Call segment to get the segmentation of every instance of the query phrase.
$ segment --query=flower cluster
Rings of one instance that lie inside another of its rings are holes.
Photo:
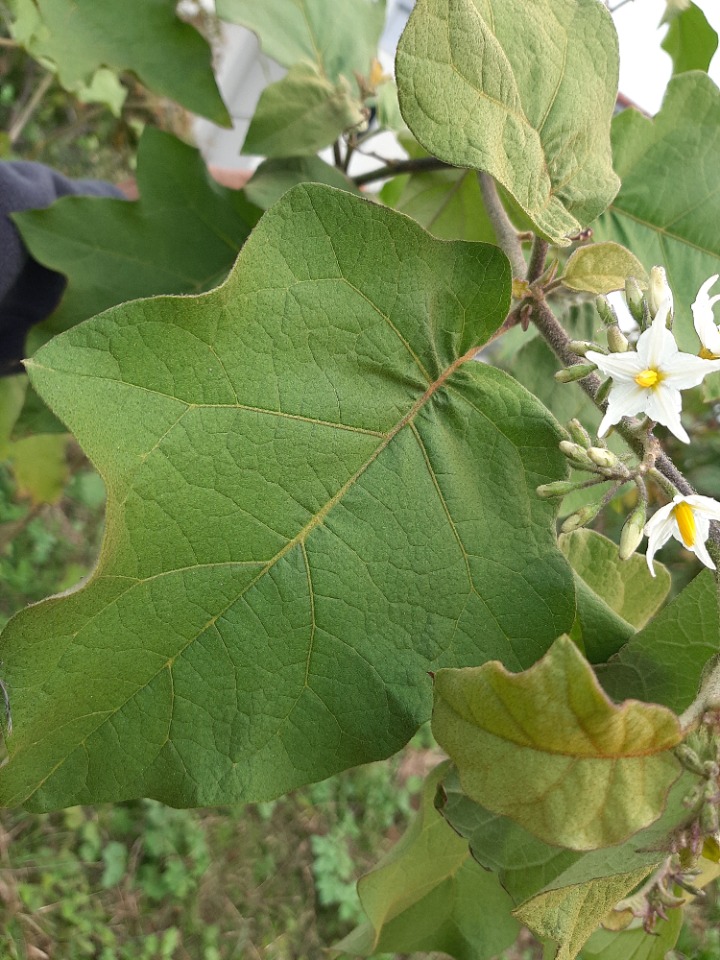
[[[689,443],[690,438],[681,422],[682,391],[699,385],[707,375],[720,370],[720,328],[716,323],[712,308],[720,301],[720,294],[709,296],[720,275],[713,275],[702,285],[692,306],[694,326],[701,345],[698,355],[681,352],[672,333],[673,297],[663,269],[656,266],[651,272],[647,295],[643,297],[635,281],[630,281],[627,290],[628,305],[643,327],[634,349],[630,349],[627,339],[618,335],[617,319],[604,315],[612,310],[606,301],[597,305],[601,315],[608,325],[609,352],[591,349],[582,351],[590,369],[597,368],[608,377],[607,407],[598,431],[598,437],[602,439],[622,418],[645,414],[649,419],[648,434],[657,423],[664,426],[682,442]],[[660,509],[645,523],[646,494],[641,505],[642,521],[633,516],[623,534],[630,547],[621,540],[621,555],[626,556],[635,549],[643,535],[648,537],[647,560],[651,575],[655,575],[653,560],[655,553],[673,537],[694,553],[703,564],[712,569],[716,566],[707,549],[711,521],[720,521],[720,503],[709,497],[676,493],[671,502]],[[611,476],[619,483],[624,477],[616,469]],[[637,484],[644,491],[644,482],[638,470]]]

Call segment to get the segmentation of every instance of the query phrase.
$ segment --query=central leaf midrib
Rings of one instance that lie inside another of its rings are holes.
[[[26,803],[63,765],[75,750],[82,746],[107,722],[115,716],[143,689],[151,685],[163,670],[170,669],[176,660],[203,634],[243,597],[282,559],[299,544],[304,545],[306,539],[340,501],[404,428],[408,426],[433,396],[462,364],[473,359],[480,346],[474,346],[448,366],[414,403],[387,434],[374,451],[346,482],[284,547],[268,561],[253,579],[197,632],[143,684],[115,708],[106,712],[101,722],[76,743],[72,745],[72,749],[63,757],[52,768],[22,800],[13,800],[13,802]],[[144,584],[146,580],[137,580],[102,609],[102,613],[137,586]],[[171,575],[179,571],[169,570],[155,576]],[[27,750],[22,747],[13,756],[13,760]],[[84,628],[75,634],[74,641],[84,632]],[[37,747],[41,740],[33,742],[32,747]],[[92,582],[92,578],[82,589],[86,589]]]

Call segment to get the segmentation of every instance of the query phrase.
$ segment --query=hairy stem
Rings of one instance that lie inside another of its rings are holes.
[[[478,172],[478,179],[485,207],[496,234],[498,244],[510,261],[513,277],[518,278],[524,276],[526,271],[526,265],[517,231],[511,222],[500,199],[494,179],[487,172]]]

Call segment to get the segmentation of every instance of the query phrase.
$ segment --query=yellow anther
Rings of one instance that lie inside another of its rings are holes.
[[[635,381],[641,388],[651,388],[656,386],[662,379],[661,375],[656,369],[646,369],[634,377]]]
[[[694,545],[696,537],[696,526],[695,517],[692,508],[684,501],[679,503],[674,507],[673,512],[682,538],[685,546],[690,547]]]
[[[703,359],[712,360],[716,359],[720,359],[717,355],[713,353],[705,347],[703,346],[699,352],[698,356]]]

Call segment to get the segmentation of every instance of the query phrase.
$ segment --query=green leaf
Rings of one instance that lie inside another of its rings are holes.
[[[28,381],[25,375],[19,374],[0,378],[0,458],[4,458],[7,454],[8,446],[13,430],[23,408]]]
[[[556,544],[552,509],[533,490],[563,472],[556,425],[532,396],[506,374],[469,360],[506,317],[510,298],[510,264],[493,245],[437,242],[409,219],[369,201],[316,184],[292,189],[261,219],[225,285],[201,297],[158,298],[118,307],[54,339],[29,365],[34,386],[75,433],[106,482],[108,498],[105,538],[98,567],[81,591],[25,610],[7,626],[0,654],[14,703],[10,761],[0,770],[0,802],[48,808],[89,800],[152,796],[177,806],[266,798],[399,749],[431,711],[430,669],[500,658],[514,669],[533,663],[575,616],[571,572]]]
[[[538,0],[530,5],[524,0],[418,0],[398,47],[396,67],[401,112],[418,141],[434,155],[453,164],[487,171],[509,191],[545,237],[562,245],[608,206],[619,186],[611,165],[609,126],[616,97],[618,64],[617,39],[609,12],[596,0]]]
[[[7,449],[7,457],[11,464],[15,477],[18,496],[29,498],[32,504],[56,503],[62,495],[68,478],[68,466],[66,460],[67,434],[40,434],[11,442]]]
[[[217,13],[220,18],[246,26],[258,35],[264,52],[284,66],[290,68],[300,61],[305,60],[319,65],[330,80],[337,81],[341,74],[351,80],[356,72],[364,76],[369,75],[372,60],[376,55],[385,20],[385,0],[343,0],[342,15],[338,13],[337,0],[216,0]]]
[[[612,907],[639,884],[651,872],[646,867],[635,871],[605,879],[542,894],[526,903],[515,911],[515,916],[539,937],[548,939],[558,944],[555,960],[574,960],[586,941]]]
[[[495,875],[484,870],[470,858],[467,843],[455,834],[434,808],[434,798],[437,786],[449,764],[441,764],[427,778],[419,811],[407,832],[371,872],[360,879],[357,892],[369,920],[336,946],[337,952],[371,957],[380,952],[442,951],[460,960],[490,960],[513,943],[519,931],[519,924],[511,917],[512,901],[500,886]]]
[[[380,199],[411,217],[440,239],[457,239],[496,242],[495,233],[485,210],[476,172],[449,169],[401,176],[386,184],[380,194]]]
[[[699,778],[685,770],[670,790],[666,806],[660,818],[622,844],[583,853],[548,845],[508,818],[492,813],[473,801],[462,792],[457,772],[452,770],[443,781],[439,795],[439,809],[454,829],[469,842],[472,854],[484,868],[497,873],[501,883],[517,905],[545,892],[569,888],[636,870],[653,867],[665,860],[679,828],[688,824],[698,813],[688,802],[699,782]],[[584,794],[577,797],[578,806],[586,802]],[[594,790],[591,782],[588,791]]]
[[[671,587],[671,578],[667,569],[659,563],[655,564],[656,577],[650,575],[644,556],[635,554],[625,561],[619,560],[617,544],[596,532],[588,530],[578,530],[570,534],[561,536],[559,541],[561,549],[575,571],[595,594],[620,616],[635,628],[640,630],[655,615],[665,600]]]
[[[355,193],[359,193],[353,182],[340,171],[316,156],[300,156],[267,160],[260,164],[245,188],[245,194],[249,201],[264,210],[271,206],[285,193],[294,186],[306,182],[322,183]]]
[[[597,676],[604,687],[613,698],[630,697],[664,704],[679,714],[688,707],[698,692],[703,670],[708,661],[720,651],[720,624],[717,590],[711,571],[703,571],[641,631],[632,639],[608,665],[597,667]]]
[[[274,157],[283,157],[316,152],[329,145],[344,132],[363,123],[365,118],[361,104],[344,78],[331,84],[314,65],[306,63],[300,63],[291,68],[287,75],[264,89],[250,124],[243,146],[243,153]]]
[[[696,354],[700,346],[691,321],[690,306],[703,282],[711,275],[720,272],[720,192],[717,188],[717,158],[720,152],[720,90],[706,74],[694,72],[677,75],[670,82],[661,109],[653,120],[634,110],[623,111],[613,121],[613,149],[615,169],[622,181],[621,190],[609,209],[592,227],[597,240],[615,240],[630,248],[646,267],[658,264],[665,266],[675,301],[674,333],[681,349]]]
[[[32,56],[50,62],[56,67],[60,82],[69,90],[89,83],[98,68],[105,67],[118,72],[131,69],[146,87],[157,93],[175,100],[189,110],[224,126],[231,126],[231,120],[216,85],[211,63],[211,51],[205,39],[192,27],[176,17],[174,0],[123,0],[122,4],[100,0],[10,0],[15,19],[10,28],[13,36]]]
[[[619,843],[661,816],[668,790],[681,771],[671,749],[682,739],[677,718],[664,707],[630,702],[617,706],[605,696],[588,664],[568,637],[560,637],[540,661],[522,673],[512,674],[495,661],[476,668],[442,670],[436,674],[433,730],[437,740],[457,765],[463,788],[468,796],[491,811],[509,816],[546,843],[585,850]]]
[[[679,12],[670,19],[668,31],[660,46],[671,56],[673,63],[673,74],[694,70],[707,71],[718,46],[718,35],[708,22],[702,10],[693,3],[685,10]]]
[[[637,920],[637,927],[616,932],[602,929],[594,932],[582,949],[582,960],[665,960],[668,953],[676,945],[683,922],[683,909],[667,909],[667,920],[659,919],[651,933],[646,933]]]
[[[14,215],[24,240],[36,259],[69,277],[69,285],[59,308],[44,329],[52,334],[118,303],[160,293],[199,293],[222,281],[261,212],[247,202],[242,192],[227,189],[212,181],[198,152],[165,133],[147,126],[139,146],[137,178],[141,199],[135,203],[113,198],[65,197],[48,209]]]
[[[620,244],[612,242],[600,242],[578,248],[570,257],[561,278],[564,286],[577,291],[599,294],[605,294],[625,288],[626,277],[633,276],[644,286],[648,281],[648,277],[642,265],[632,253]]]

